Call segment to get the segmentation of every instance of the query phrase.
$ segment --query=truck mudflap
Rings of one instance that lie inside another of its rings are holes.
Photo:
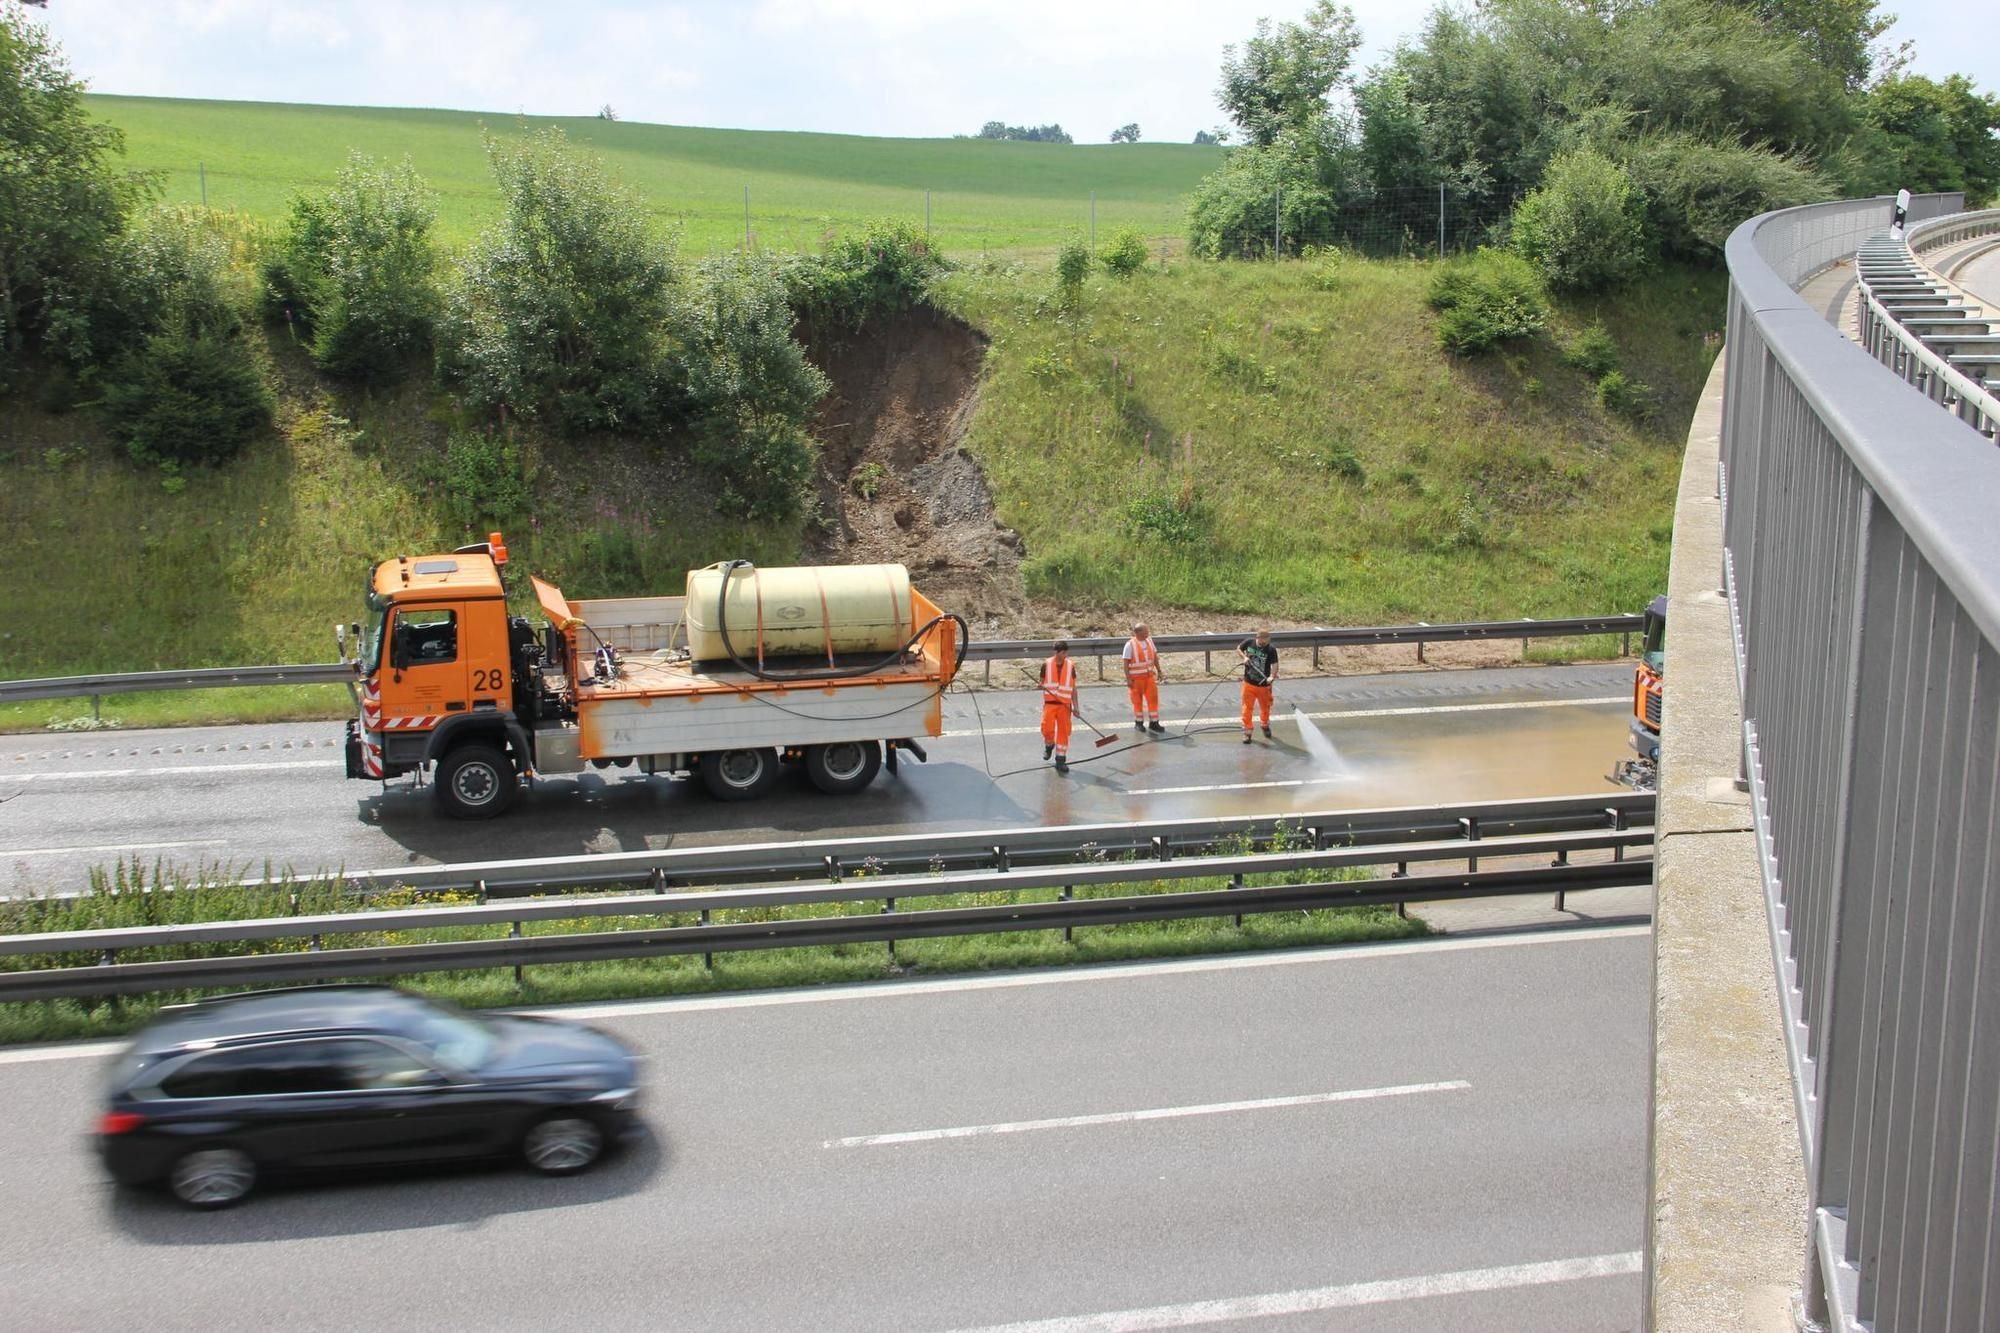
[[[921,762],[928,762],[927,751],[914,739],[903,738],[884,741],[884,758],[887,769],[893,775],[898,771],[898,751],[908,750]]]

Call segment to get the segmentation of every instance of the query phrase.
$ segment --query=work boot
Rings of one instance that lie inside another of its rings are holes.
[[[1264,725],[1262,728],[1262,733],[1265,738],[1272,738],[1272,731],[1270,725]]]
[[[1043,752],[1043,757],[1045,762],[1050,759],[1054,752],[1054,746],[1045,744]]]
[[[1145,730],[1145,722],[1141,719],[1135,719],[1134,726],[1135,731],[1143,733]]]
[[[1069,771],[1069,767],[1066,756],[1059,755],[1055,757],[1054,765],[1055,771],[1059,774],[1065,774]]]
[[[1167,730],[1156,717],[1147,725],[1151,732],[1162,734]]]
[[[1252,743],[1253,737],[1251,732],[1246,730],[1244,733],[1242,743],[1247,745]]]

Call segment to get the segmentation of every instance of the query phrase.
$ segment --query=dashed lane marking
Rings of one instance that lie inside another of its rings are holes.
[[[1591,1279],[1637,1275],[1642,1269],[1640,1253],[1632,1251],[1264,1294],[1027,1321],[964,1330],[960,1333],[1125,1333],[1278,1317],[1444,1296],[1472,1294]]]
[[[957,1139],[1260,1111],[1469,1089],[1471,1085],[1463,1079],[1415,1084],[1356,1089],[1219,1103],[1189,1105],[935,1129],[883,1133],[827,1140],[823,1148],[855,1148]]]
[[[13,849],[0,847],[0,859],[76,854],[115,853],[225,845],[223,839],[167,841],[116,845]]]

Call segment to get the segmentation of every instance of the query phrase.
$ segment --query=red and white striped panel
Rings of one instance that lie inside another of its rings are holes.
[[[423,715],[425,716],[381,717],[379,729],[383,731],[416,731],[432,729],[441,719],[441,715]]]

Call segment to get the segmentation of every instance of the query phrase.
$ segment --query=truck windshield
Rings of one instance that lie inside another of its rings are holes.
[[[374,611],[370,619],[364,626],[362,650],[360,660],[364,672],[371,673],[379,669],[387,614],[386,609]]]

